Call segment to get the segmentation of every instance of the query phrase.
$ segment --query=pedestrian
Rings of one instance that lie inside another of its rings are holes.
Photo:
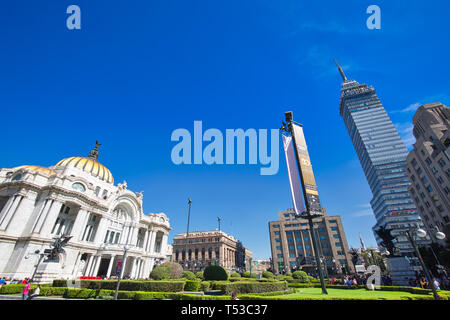
[[[432,281],[433,285],[436,290],[441,290],[440,288],[440,284],[439,280],[434,277],[433,276]]]
[[[28,299],[29,291],[31,284],[30,282],[27,282],[24,287],[22,296],[22,300],[26,300]]]
[[[29,300],[30,300],[38,296],[40,292],[40,286],[38,283],[37,286],[33,293],[28,299]]]
[[[0,288],[1,290],[2,286],[6,284],[6,281],[4,277],[0,279]]]
[[[231,297],[233,301],[234,300],[240,300],[237,298],[237,294],[234,292],[233,292]]]

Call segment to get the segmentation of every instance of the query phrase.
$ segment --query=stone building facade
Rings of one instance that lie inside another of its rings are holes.
[[[269,229],[273,268],[275,273],[286,272],[292,272],[300,269],[312,275],[316,274],[316,262],[311,237],[311,231],[309,225],[308,220],[295,218],[295,213],[293,209],[289,209],[278,213],[278,221],[273,221],[269,222]],[[326,265],[326,275],[338,275],[344,273],[354,273],[354,267],[352,263],[347,241],[341,220],[339,216],[327,216],[323,208],[324,216],[313,219],[314,227],[321,257],[324,265]]]
[[[228,271],[246,271],[249,266],[249,261],[252,257],[252,253],[233,237],[222,231],[217,230],[213,231],[191,231],[186,239],[186,233],[178,233],[175,237],[172,245],[173,249],[172,261],[182,264],[185,270],[190,270],[195,272],[203,270],[207,265],[219,265],[223,267]]]
[[[21,279],[35,275],[35,279],[42,282],[50,281],[54,278],[76,278],[82,276],[115,276],[124,267],[124,278],[148,278],[153,266],[166,260],[167,242],[170,227],[169,220],[164,213],[143,214],[143,194],[129,191],[125,182],[116,186],[111,172],[98,161],[98,144],[87,157],[72,157],[61,160],[55,166],[47,167],[30,165],[0,169],[0,271],[0,276]],[[59,263],[46,263],[44,258],[39,265],[40,256],[45,249],[49,249],[55,238],[62,236],[72,236],[59,257]],[[124,245],[128,247],[126,263],[123,267]]]
[[[445,240],[439,240],[433,237],[436,231],[434,227],[438,227],[449,239],[450,233],[450,159],[448,151],[450,144],[450,110],[444,105],[440,103],[431,103],[419,107],[413,118],[413,134],[416,139],[413,150],[409,153],[407,159],[406,170],[411,181],[411,185],[409,191],[413,199],[432,241],[439,242],[445,246]]]

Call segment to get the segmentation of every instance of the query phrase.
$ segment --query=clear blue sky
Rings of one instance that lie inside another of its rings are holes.
[[[210,128],[278,128],[286,110],[293,110],[295,119],[303,124],[322,203],[330,215],[341,215],[350,246],[359,246],[359,231],[368,245],[376,245],[371,229],[375,221],[368,204],[372,196],[338,110],[341,80],[332,60],[336,57],[350,78],[372,85],[409,147],[414,140],[411,135],[411,121],[417,104],[438,101],[450,105],[449,20],[450,5],[448,1],[243,1],[239,0],[217,1],[42,1],[2,1],[0,5],[0,97],[2,133],[0,167],[11,167],[27,164],[50,166],[68,156],[87,155],[97,139],[101,142],[99,161],[110,169],[117,183],[126,180],[131,191],[144,191],[144,212],[166,212],[173,228],[169,242],[176,233],[186,231],[187,197],[192,197],[191,230],[211,230],[217,227],[216,216],[222,217],[222,229],[238,238],[259,258],[270,257],[268,221],[275,220],[278,211],[292,207],[284,157],[280,150],[280,170],[276,176],[260,176],[259,165],[176,166],[171,162],[170,153],[174,143],[170,141],[171,132],[178,128],[193,129],[193,120],[202,120],[205,129]],[[81,7],[81,30],[67,30],[66,25],[66,9],[71,3]],[[381,7],[381,30],[368,30],[366,8],[373,3]]]

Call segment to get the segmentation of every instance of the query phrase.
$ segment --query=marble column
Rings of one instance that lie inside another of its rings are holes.
[[[0,223],[1,225],[1,221],[2,222],[12,206],[17,197],[16,195],[13,195],[8,198],[7,202],[3,208],[0,213]]]
[[[132,230],[131,241],[131,245],[133,246],[137,246],[138,231],[139,231],[138,227],[133,227]]]
[[[72,242],[74,240],[76,241],[81,240],[85,225],[86,217],[88,213],[85,209],[80,209],[77,214],[75,221],[70,234],[72,236],[73,236]]]
[[[109,278],[111,274],[112,268],[114,263],[115,257],[115,255],[111,255],[110,261],[109,264],[107,273],[106,277]]]
[[[5,211],[1,218],[0,225],[0,230],[5,230],[10,220],[14,215],[19,205],[23,198],[23,196],[21,195],[15,195],[11,205],[6,212],[6,209]]]
[[[54,200],[45,219],[40,231],[40,234],[45,237],[49,237],[51,233],[53,227],[58,216],[63,203],[62,203],[58,201]]]
[[[96,261],[95,266],[93,270],[92,276],[97,276],[100,265],[101,259],[101,255],[98,255]]]
[[[85,276],[89,276],[90,271],[94,256],[93,255],[89,255],[89,256],[84,272],[83,270],[83,275]]]
[[[156,231],[151,231],[148,247],[147,252],[152,253],[154,253],[155,243]]]
[[[161,245],[161,253],[165,255],[167,250],[167,245],[168,235],[166,234],[164,234],[162,238]],[[193,255],[195,254],[193,251]]]
[[[149,230],[147,229],[146,228],[143,242],[143,246],[142,247],[145,252],[146,250],[146,248],[149,234]]]
[[[103,242],[105,234],[106,234],[106,228],[107,230],[109,220],[105,217],[100,217],[100,220],[97,226],[97,228],[94,239],[94,244],[100,244]]]

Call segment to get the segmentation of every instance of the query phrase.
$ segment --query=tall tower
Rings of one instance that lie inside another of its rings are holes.
[[[408,228],[410,224],[417,223],[422,227],[423,224],[408,190],[411,183],[405,169],[408,152],[396,129],[378,97],[374,88],[353,80],[348,80],[340,66],[335,61],[343,80],[340,99],[340,114],[345,124],[373,195],[370,203],[377,222],[372,229],[376,230],[382,226],[392,230],[391,234],[396,237],[399,232]],[[405,236],[398,236],[395,245],[403,255],[411,255],[413,249]],[[383,240],[374,232],[378,245]],[[430,243],[428,239],[419,241],[420,244]]]

